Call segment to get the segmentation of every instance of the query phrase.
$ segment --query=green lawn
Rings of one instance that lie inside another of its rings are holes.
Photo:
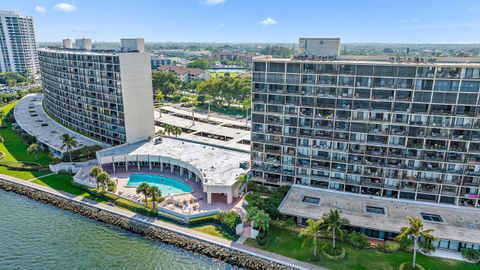
[[[222,238],[229,240],[233,240],[234,241],[238,239],[238,236],[234,235],[232,235],[228,232],[220,225],[213,223],[209,223],[205,224],[197,225],[189,227],[191,229],[217,237]]]
[[[241,73],[237,72],[211,72],[210,75],[211,78],[224,77],[226,73],[229,73],[230,75],[230,77],[235,77],[239,75]]]
[[[37,162],[43,165],[48,165],[50,161],[48,154],[43,152],[39,154],[37,159],[32,155],[27,152],[27,147],[23,142],[21,138],[18,133],[11,128],[11,123],[7,122],[7,128],[0,128],[0,136],[2,136],[4,140],[4,143],[0,144],[0,149],[6,156],[0,161],[5,162],[13,162],[24,161]],[[0,173],[10,175],[18,178],[27,180],[43,175],[50,173],[48,172],[33,172],[16,170],[10,169],[4,166],[0,166]],[[11,110],[13,114],[13,107],[15,106],[16,102],[0,107],[0,109],[6,116]]]
[[[305,242],[294,232],[287,230],[283,230],[276,227],[271,227],[270,232],[270,241],[266,246],[262,247],[256,244],[254,240],[248,239],[245,244],[276,253],[299,260],[308,262],[331,269],[339,269],[371,270],[375,269],[390,270],[397,270],[400,264],[412,260],[412,254],[408,252],[399,252],[391,254],[386,254],[373,249],[365,250],[356,249],[349,245],[344,243],[338,243],[346,249],[346,258],[336,261],[321,257],[319,262],[311,262],[310,259],[313,252],[313,245],[312,241]],[[430,257],[419,254],[416,261],[428,270],[451,270],[455,269],[468,270],[480,269],[479,265],[456,261]],[[323,239],[319,241],[319,246],[328,241]]]
[[[73,182],[72,176],[64,174],[55,174],[51,175],[34,180],[31,182],[56,189],[57,190],[67,192],[74,195],[85,197],[89,196],[89,193],[85,191],[87,190],[72,185],[72,180]]]

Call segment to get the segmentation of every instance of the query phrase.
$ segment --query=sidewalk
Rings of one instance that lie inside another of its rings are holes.
[[[0,178],[39,190],[40,190],[66,198],[101,209],[111,212],[136,220],[181,234],[185,235],[239,251],[294,268],[299,269],[310,269],[327,270],[327,269],[276,254],[234,242],[209,235],[170,223],[169,223],[153,218],[142,216],[126,209],[114,207],[106,204],[102,204],[91,200],[75,196],[69,193],[58,191],[52,188],[29,182],[6,175],[0,174]]]

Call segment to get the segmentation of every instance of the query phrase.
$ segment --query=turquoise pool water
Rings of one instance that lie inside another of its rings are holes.
[[[157,186],[161,190],[162,196],[173,195],[188,193],[193,191],[189,186],[177,180],[166,177],[156,175],[142,174],[131,174],[127,186],[137,187],[142,183],[146,183],[153,186]]]

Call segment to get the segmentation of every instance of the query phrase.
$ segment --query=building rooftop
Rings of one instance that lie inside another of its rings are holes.
[[[61,136],[66,133],[76,138],[78,145],[75,149],[79,149],[86,146],[100,145],[101,143],[71,130],[60,124],[45,113],[43,106],[43,94],[28,94],[17,103],[14,109],[14,116],[17,123],[25,132],[34,137],[40,142],[61,153],[67,152],[61,149],[62,143]]]
[[[298,56],[290,58],[274,58],[268,55],[264,56],[258,56],[253,58],[254,61],[265,61],[286,62],[293,63],[297,62],[301,63],[344,64],[357,64],[380,65],[394,65],[417,66],[427,65],[448,66],[465,66],[480,67],[480,57],[439,57],[435,58],[405,57],[374,56],[354,55],[337,56],[336,58],[327,58],[308,56]]]
[[[182,128],[185,130],[189,130],[191,132],[183,132],[180,136],[180,138],[187,139],[191,141],[197,141],[203,143],[225,147],[243,151],[250,151],[250,124],[245,125],[245,121],[239,120],[233,120],[210,116],[208,120],[206,115],[196,112],[195,113],[195,125],[192,125],[191,112],[168,106],[162,106],[162,111],[161,118],[159,112],[155,109],[155,121],[168,124]],[[156,133],[162,128],[156,126]]]
[[[391,200],[379,197],[367,197],[354,194],[314,188],[294,185],[290,190],[279,207],[279,211],[283,214],[317,219],[321,217],[331,209],[338,209],[343,216],[349,219],[352,225],[361,227],[394,232],[399,232],[401,227],[408,225],[407,217],[412,216],[421,216],[421,213],[440,215],[444,222],[423,221],[426,229],[434,229],[434,236],[440,238],[465,242],[480,243],[480,217],[478,209],[470,209],[463,207],[445,205],[403,200]],[[366,213],[366,205],[370,206],[384,208],[385,215]],[[319,204],[314,204],[302,201],[305,196],[317,198],[320,200]]]
[[[209,146],[202,144],[184,141],[180,139],[166,138],[162,138],[161,142],[155,144],[155,140],[143,141],[131,144],[126,144],[114,147],[97,152],[97,158],[102,159],[107,159],[110,157],[140,155],[160,156],[178,160],[188,163],[201,171],[204,176],[204,184],[210,185],[227,186],[233,185],[241,173],[245,173],[248,171],[239,165],[249,162],[250,156],[248,153],[216,147]]]

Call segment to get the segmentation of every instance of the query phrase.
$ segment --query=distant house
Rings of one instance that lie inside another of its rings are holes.
[[[180,66],[172,65],[165,65],[159,67],[158,70],[164,72],[172,72],[176,74],[179,79],[183,82],[189,82],[195,80],[207,80],[210,78],[210,74],[208,71],[196,68],[188,68]]]
[[[221,51],[222,52],[218,52],[214,53],[213,57],[215,60],[224,61],[243,61],[248,63],[252,61],[252,56],[248,54],[241,52]]]
[[[161,57],[157,56],[151,56],[151,68],[152,70],[156,70],[161,66],[166,65],[170,65],[171,63],[171,59]]]

